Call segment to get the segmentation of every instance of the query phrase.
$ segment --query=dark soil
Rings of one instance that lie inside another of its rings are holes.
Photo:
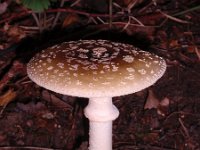
[[[0,52],[0,150],[7,149],[11,150],[16,149],[50,150],[54,149],[65,150],[86,150],[88,146],[88,121],[83,114],[83,110],[89,100],[86,99],[73,97],[57,94],[40,87],[34,83],[27,77],[26,68],[27,62],[38,52],[44,48],[65,41],[83,39],[105,39],[132,44],[143,49],[154,53],[164,58],[167,63],[167,70],[163,77],[154,85],[142,91],[125,96],[113,98],[113,102],[120,111],[120,116],[113,122],[113,150],[200,150],[200,50],[200,25],[198,21],[199,17],[195,14],[193,20],[193,24],[185,24],[169,21],[162,27],[156,28],[154,32],[133,32],[129,35],[116,29],[112,30],[98,30],[102,27],[96,26],[84,26],[72,28],[66,30],[60,29],[55,29],[33,37],[25,38],[19,42],[13,43],[7,48]],[[158,100],[159,104],[151,108],[145,106],[149,100]]]

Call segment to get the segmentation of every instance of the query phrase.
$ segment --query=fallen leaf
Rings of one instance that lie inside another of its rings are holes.
[[[4,94],[1,96],[0,97],[0,106],[4,106],[11,102],[12,100],[16,98],[17,95],[16,92],[11,89],[9,90]]]
[[[145,135],[143,139],[145,142],[151,143],[156,141],[156,139],[157,141],[159,137],[159,133],[149,133]]]
[[[200,61],[200,50],[196,48],[195,51]]]
[[[192,53],[194,53],[197,48],[197,46],[195,45],[189,45],[187,48],[187,52]]]
[[[46,90],[43,90],[42,93],[42,98],[47,101],[56,106],[66,110],[72,110],[72,106],[71,106],[68,104],[64,102],[60,99],[54,95],[50,93]]]
[[[26,37],[26,33],[18,26],[11,26],[8,31],[8,33],[7,31],[8,36],[14,37],[17,41],[19,41],[23,38]]]
[[[172,48],[178,47],[179,45],[178,40],[171,40],[169,46]]]
[[[165,116],[167,114],[170,101],[167,97],[166,97],[160,101],[157,99],[152,90],[149,90],[149,94],[146,101],[144,108],[145,109],[150,109],[155,108],[157,110],[157,114],[162,115],[160,116]]]
[[[146,101],[144,108],[145,109],[149,109],[156,108],[156,110],[159,104],[159,101],[155,96],[152,90],[149,90],[149,94]]]
[[[2,2],[4,3],[0,3],[0,15],[4,13],[5,12],[6,12],[8,5],[8,3],[6,2]]]
[[[3,31],[5,34],[6,37],[7,35],[7,42],[11,43],[15,43],[19,42],[19,41],[27,36],[27,35],[23,29],[17,25],[9,25],[7,22],[3,27]]]
[[[166,97],[163,99],[162,99],[157,109],[157,113],[160,115],[164,116],[168,113],[168,109],[170,102],[170,100]]]
[[[160,103],[160,106],[164,107],[168,107],[169,105],[169,100],[166,96]]]
[[[79,18],[78,15],[74,14],[69,14],[69,16],[68,14],[66,18],[65,18],[63,23],[62,26],[64,28],[68,27],[78,22],[79,22]]]

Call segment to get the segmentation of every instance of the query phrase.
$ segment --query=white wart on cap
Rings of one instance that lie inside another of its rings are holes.
[[[61,44],[50,47],[44,50],[31,59],[27,67],[27,71],[30,78],[39,85],[55,92],[67,95],[82,97],[111,97],[125,95],[139,91],[155,83],[164,73],[166,69],[166,63],[161,57],[139,49],[131,45],[113,42],[105,40],[82,40],[76,41],[65,42]]]

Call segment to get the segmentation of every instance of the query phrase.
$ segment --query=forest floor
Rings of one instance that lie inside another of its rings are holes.
[[[163,77],[156,83],[152,86],[139,92],[124,96],[113,98],[113,102],[120,112],[119,117],[113,122],[113,150],[200,150],[200,18],[197,12],[192,12],[191,14],[187,14],[186,19],[190,18],[189,23],[184,21],[184,17],[180,20],[169,17],[166,23],[158,28],[146,26],[142,27],[129,27],[123,32],[118,28],[122,23],[115,25],[115,29],[110,30],[108,26],[102,25],[97,25],[77,26],[72,28],[69,22],[65,22],[65,26],[70,25],[68,29],[58,28],[30,36],[26,34],[32,34],[32,29],[27,27],[30,23],[31,17],[25,18],[21,23],[9,25],[0,21],[0,99],[0,150],[9,149],[7,150],[23,149],[50,150],[54,149],[65,150],[86,150],[88,146],[88,122],[83,113],[84,107],[88,104],[88,99],[72,97],[55,93],[38,86],[27,77],[26,66],[31,57],[44,48],[65,41],[84,39],[105,39],[132,44],[140,48],[158,55],[164,58],[167,63],[167,69]],[[70,19],[77,19],[73,15]],[[2,20],[6,21],[4,16]],[[26,32],[25,28],[24,24],[26,24]]]

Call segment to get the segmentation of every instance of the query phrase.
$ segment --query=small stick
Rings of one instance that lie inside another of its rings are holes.
[[[0,147],[0,148],[9,149],[7,150],[12,149],[23,149],[21,150],[25,149],[23,150],[27,149],[38,150],[59,150],[57,149],[46,148],[38,147],[30,147],[32,146],[19,147],[20,146],[14,147],[6,146],[4,147]]]
[[[1,117],[7,105],[7,104],[3,106],[0,112],[0,117]]]
[[[183,123],[182,119],[180,118],[178,118],[179,121],[184,131],[184,132],[188,138],[190,137],[189,133],[187,129]]]
[[[40,23],[38,18],[36,14],[36,13],[33,12],[31,13],[36,23],[40,30],[41,26],[40,28]]]
[[[175,17],[169,15],[161,11],[158,11],[167,18],[174,21],[181,23],[189,23],[189,22]]]
[[[113,18],[112,10],[113,12],[112,7],[113,9],[112,4],[112,0],[109,0],[109,27],[112,28],[112,16]]]
[[[55,27],[59,17],[61,13],[62,12],[57,12],[55,19],[53,22],[52,27],[53,29]],[[63,7],[65,0],[61,0],[60,7]]]

